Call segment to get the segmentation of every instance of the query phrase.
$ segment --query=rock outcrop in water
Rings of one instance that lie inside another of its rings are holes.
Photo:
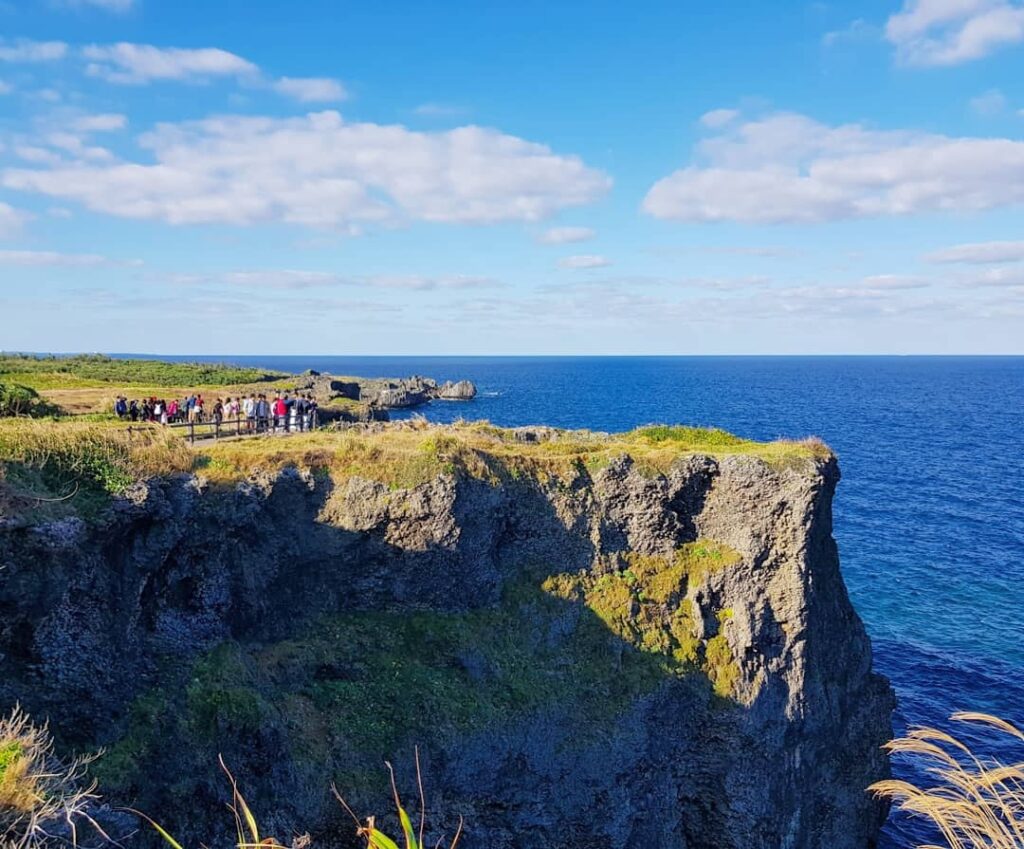
[[[341,378],[331,375],[316,373],[303,375],[304,382],[299,385],[298,389],[312,391],[322,403],[339,398],[360,402],[376,409],[403,409],[422,405],[434,400],[472,400],[478,392],[472,381],[462,380],[455,382],[447,381],[441,384],[430,378],[415,376],[407,378]]]
[[[839,475],[834,458],[806,458],[773,465],[752,456],[686,456],[658,474],[625,456],[592,468],[580,462],[561,475],[516,465],[505,454],[481,456],[483,472],[475,476],[444,467],[416,486],[398,488],[368,479],[286,469],[225,487],[187,476],[144,483],[96,518],[0,528],[0,707],[19,701],[71,748],[108,747],[97,768],[108,799],[155,813],[182,841],[215,843],[228,830],[217,753],[233,767],[266,831],[283,839],[310,830],[317,846],[349,846],[351,828],[327,793],[333,779],[360,811],[382,813],[389,805],[382,757],[394,760],[407,790],[413,745],[421,746],[432,817],[467,818],[467,848],[863,849],[871,845],[885,812],[864,790],[889,768],[879,746],[891,736],[892,692],[872,670],[869,640],[847,597],[831,532],[831,501]]]

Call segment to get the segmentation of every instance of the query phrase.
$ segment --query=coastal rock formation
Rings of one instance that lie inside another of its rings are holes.
[[[305,382],[297,385],[298,391],[311,391],[322,404],[340,398],[356,401],[381,409],[401,409],[415,407],[437,399],[452,400],[472,400],[477,394],[476,386],[466,379],[455,382],[448,381],[440,385],[434,379],[417,376],[395,379],[340,378],[332,375],[319,374],[311,375],[303,375]]]
[[[477,392],[476,386],[470,381],[466,380],[461,380],[453,383],[449,381],[445,382],[437,391],[437,398],[444,400],[471,400],[476,396]]]
[[[92,519],[7,525],[0,532],[0,707],[21,703],[37,717],[48,718],[63,747],[108,747],[96,770],[109,799],[154,813],[185,844],[218,842],[231,828],[215,756],[223,752],[267,832],[283,840],[311,830],[315,846],[353,846],[352,829],[327,792],[333,780],[359,812],[383,814],[389,797],[382,757],[396,761],[400,785],[412,796],[411,750],[420,745],[433,824],[466,817],[468,849],[587,847],[606,849],[866,849],[886,813],[864,790],[889,770],[880,746],[891,736],[892,691],[872,670],[870,642],[846,595],[832,533],[831,502],[840,472],[831,456],[771,463],[753,456],[683,456],[666,471],[652,471],[625,454],[606,464],[567,463],[556,472],[503,452],[479,455],[479,473],[450,468],[442,433],[424,432],[424,452],[438,467],[420,483],[401,487],[364,476],[286,469],[215,487],[192,475],[150,480]]]

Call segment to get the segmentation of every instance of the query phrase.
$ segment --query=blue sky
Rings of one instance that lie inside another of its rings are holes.
[[[0,349],[41,351],[106,350],[164,353],[422,354],[1024,353],[1024,4],[1018,0],[894,0],[852,3],[500,2],[195,2],[191,0],[0,0]]]

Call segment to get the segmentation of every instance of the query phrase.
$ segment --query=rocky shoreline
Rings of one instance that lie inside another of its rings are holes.
[[[300,375],[294,390],[313,394],[319,403],[321,421],[347,421],[352,422],[389,421],[388,411],[409,409],[425,405],[433,401],[471,401],[477,396],[477,387],[469,380],[439,382],[428,377],[416,376],[405,378],[359,378],[339,376],[310,370]]]

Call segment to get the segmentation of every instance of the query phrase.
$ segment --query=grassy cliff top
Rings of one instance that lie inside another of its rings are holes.
[[[164,387],[187,386],[227,386],[262,382],[288,376],[283,373],[225,364],[205,363],[186,363],[133,359],[115,359],[105,355],[37,356],[10,354],[0,354],[0,382],[18,383],[36,389],[73,388],[99,388],[107,386],[141,386]]]
[[[818,440],[753,442],[716,429],[650,426],[619,434],[547,429],[503,429],[481,421],[442,426],[415,421],[284,436],[253,437],[189,446],[179,430],[143,425],[129,430],[123,423],[62,420],[0,419],[0,512],[21,513],[56,502],[72,512],[89,492],[97,498],[122,492],[137,481],[149,477],[194,471],[215,482],[229,483],[262,472],[273,472],[289,467],[329,474],[333,478],[364,477],[398,489],[418,485],[444,473],[457,473],[494,481],[523,477],[547,479],[598,471],[619,457],[630,456],[639,472],[651,475],[664,474],[678,459],[695,454],[715,456],[751,455],[777,466],[829,456],[829,449]]]

